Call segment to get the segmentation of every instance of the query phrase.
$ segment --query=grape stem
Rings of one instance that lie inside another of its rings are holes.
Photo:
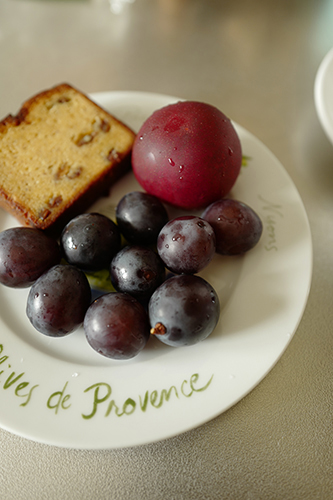
[[[164,335],[166,332],[166,328],[162,323],[158,322],[159,323],[156,323],[155,327],[151,328],[150,333],[154,335],[155,334]]]

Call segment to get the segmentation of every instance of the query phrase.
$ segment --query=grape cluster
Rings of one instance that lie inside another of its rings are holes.
[[[235,200],[222,200],[209,206],[200,216],[188,215],[168,220],[167,210],[158,198],[143,192],[132,192],[125,195],[117,205],[115,223],[102,214],[90,213],[77,216],[66,225],[58,242],[38,230],[30,228],[13,228],[0,233],[0,283],[13,287],[30,287],[27,301],[26,314],[35,329],[48,336],[59,337],[67,335],[83,325],[86,338],[92,348],[104,356],[118,360],[130,359],[138,354],[145,346],[151,334],[164,343],[171,346],[193,345],[209,336],[219,320],[220,310],[219,298],[213,287],[197,274],[210,263],[216,252],[226,255],[240,254],[253,248],[261,238],[262,226],[260,218],[250,207]],[[100,272],[107,273],[107,288],[94,298],[92,294],[92,278]]]

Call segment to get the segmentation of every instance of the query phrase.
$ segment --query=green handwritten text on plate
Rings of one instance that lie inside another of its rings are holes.
[[[31,386],[31,383],[26,381],[24,376],[26,372],[17,373],[11,369],[11,364],[7,363],[8,359],[8,355],[1,355],[3,352],[3,345],[0,343],[0,381],[2,378],[3,384],[3,390],[12,390],[17,398],[18,397],[23,398],[23,402],[19,406],[26,406],[29,402],[31,398],[33,390],[39,385]]]
[[[137,411],[145,413],[150,407],[157,409],[162,407],[170,401],[185,398],[190,398],[196,394],[203,392],[209,387],[213,378],[212,374],[209,379],[202,382],[198,373],[191,375],[188,379],[184,379],[179,385],[173,385],[167,388],[160,390],[143,390],[142,395],[127,397],[124,401],[118,402],[112,396],[112,388],[110,384],[106,382],[95,383],[84,389],[83,393],[86,397],[89,413],[84,413],[78,409],[79,414],[83,419],[88,420],[94,417],[97,413],[106,417],[113,415],[120,417],[126,415],[130,415]],[[0,344],[0,384],[5,391],[11,391],[15,397],[22,398],[21,407],[27,406],[33,400],[36,404],[36,398],[31,398],[36,388],[40,387],[39,384],[33,385],[26,378],[25,372],[15,371],[10,362],[9,355],[5,354],[3,344]],[[68,380],[60,389],[50,394],[46,400],[46,408],[57,415],[64,410],[69,411],[73,411],[72,397],[69,386]]]
[[[266,229],[267,235],[268,240],[264,247],[266,251],[278,251],[277,231],[277,227],[279,220],[284,217],[282,211],[282,206],[274,203],[266,199],[259,195],[259,200],[263,203],[262,210],[264,211],[263,222]]]
[[[199,385],[199,374],[194,374],[188,379],[183,380],[179,388],[174,385],[168,389],[146,391],[143,397],[140,395],[135,399],[128,397],[122,405],[117,404],[115,400],[111,399],[112,389],[110,385],[103,382],[94,384],[88,387],[84,392],[92,394],[91,411],[89,414],[82,414],[83,419],[89,419],[94,417],[101,405],[104,416],[107,417],[113,412],[116,416],[120,417],[124,415],[130,415],[138,409],[144,413],[149,405],[155,408],[161,408],[165,402],[169,401],[171,397],[175,397],[179,399],[182,396],[188,398],[194,394],[200,392],[205,391],[211,383],[213,376],[202,386]]]

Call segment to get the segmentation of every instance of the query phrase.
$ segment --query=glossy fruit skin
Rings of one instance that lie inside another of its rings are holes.
[[[211,285],[201,277],[193,275],[181,275],[169,278],[156,290],[149,301],[148,312],[150,320],[151,332],[162,342],[170,346],[176,347],[195,344],[207,338],[213,331],[218,321],[220,313],[220,305],[218,295]],[[165,334],[158,334],[161,330]]]
[[[100,297],[92,303],[87,312],[84,321],[84,328],[87,340],[91,347],[100,354],[106,357],[118,360],[125,360],[130,359],[137,355],[145,347],[150,335],[149,322],[147,313],[141,304],[133,297],[127,294],[119,293],[110,293]]]
[[[213,228],[216,236],[216,252],[220,254],[230,256],[243,254],[251,249],[257,244],[261,237],[263,229],[263,224],[258,214],[249,206],[237,200],[229,199],[224,199],[216,202],[207,207],[202,214],[202,218],[209,222]]]
[[[116,217],[118,226],[122,234],[130,244],[148,245],[156,244],[157,237],[161,229],[168,221],[168,214],[165,207],[158,198],[147,193],[138,191],[134,191],[126,194],[120,201],[116,208]]]
[[[34,284],[31,288],[27,300],[26,313],[31,323],[39,332],[52,337],[62,337],[71,333],[81,326],[83,322],[85,314],[90,304],[91,298],[91,290],[87,279],[84,273],[76,267],[68,265],[56,265],[41,276]]]
[[[124,247],[113,259],[111,263],[110,270],[111,281],[114,287],[117,291],[130,294],[134,297],[141,300],[149,299],[152,294],[155,290],[165,279],[165,268],[163,263],[158,255],[154,251],[147,247],[134,245]]]
[[[76,266],[86,271],[95,271],[108,268],[113,257],[120,248],[121,242],[120,232],[116,224],[110,219],[102,214],[94,213],[88,213],[79,215],[70,221],[65,227],[61,235],[61,246],[63,254],[68,263]]]
[[[0,283],[9,287],[18,288],[25,288],[31,286],[46,270],[59,263],[61,259],[61,254],[59,246],[56,240],[46,235],[38,229],[26,227],[15,227],[3,231],[0,235]]]
[[[240,171],[242,160],[242,153],[240,140],[237,133],[230,120],[218,109],[208,104],[195,101],[183,101],[167,106],[156,111],[145,121],[138,133],[133,146],[132,157],[132,163],[133,171],[139,183],[147,192],[156,196],[163,201],[184,209],[192,209],[201,208],[227,195],[235,183]]]
[[[206,267],[212,259],[215,253],[215,233],[209,223],[201,218],[194,216],[180,216],[170,221],[164,226],[159,234],[157,242],[157,247],[158,253],[167,268],[172,272],[178,274],[193,274],[197,273]]]

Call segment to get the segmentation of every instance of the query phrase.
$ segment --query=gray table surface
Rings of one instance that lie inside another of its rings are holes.
[[[167,499],[201,500],[242,499],[329,499],[333,497],[332,449],[333,357],[332,318],[333,274],[332,230],[333,210],[333,149],[322,130],[316,114],[313,96],[314,81],[319,64],[333,44],[333,2],[329,0],[139,0],[125,3],[121,13],[113,13],[107,0],[74,1],[0,0],[0,116],[15,113],[25,98],[65,80],[86,92],[113,90],[137,90],[161,93],[210,102],[259,138],[280,160],[298,188],[310,220],[314,251],[312,287],[303,318],[291,343],[281,359],[264,380],[247,396],[228,411],[201,427],[165,441],[130,449],[95,451],[63,449],[33,442],[0,429],[0,496],[2,500]]]

